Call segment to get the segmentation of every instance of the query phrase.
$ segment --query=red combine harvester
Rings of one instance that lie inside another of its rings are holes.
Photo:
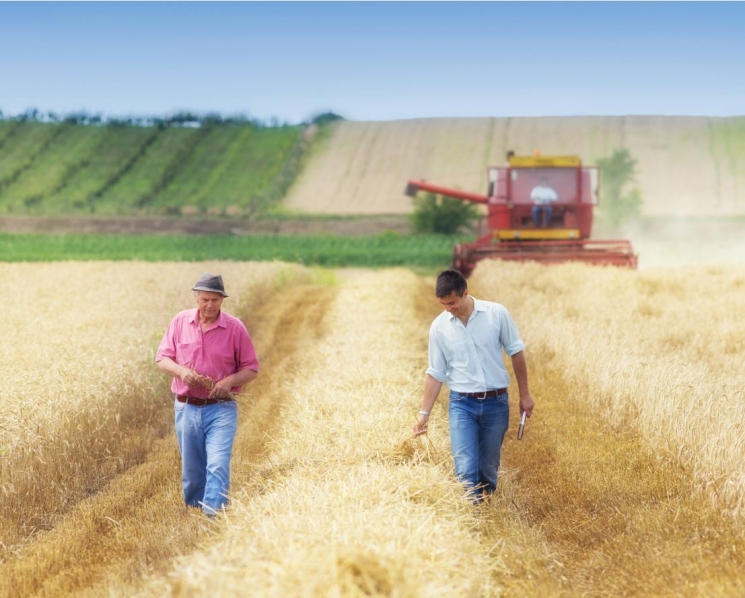
[[[486,221],[487,231],[483,231],[483,222],[479,222],[479,235],[476,241],[454,247],[454,266],[467,276],[472,272],[477,262],[483,259],[498,259],[516,261],[534,261],[550,264],[572,261],[637,268],[637,259],[629,240],[591,240],[591,233],[594,206],[598,205],[598,167],[583,167],[578,156],[516,156],[510,151],[507,166],[488,168],[488,195],[481,195],[435,185],[422,181],[409,180],[405,193],[413,198],[418,191],[427,191],[440,195],[486,205],[488,210]]]

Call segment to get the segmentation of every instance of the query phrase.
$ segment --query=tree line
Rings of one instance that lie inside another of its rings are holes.
[[[91,113],[85,110],[63,114],[52,111],[42,111],[36,108],[30,108],[16,115],[6,114],[0,109],[0,121],[80,124],[78,125],[99,126],[109,125],[115,126],[164,127],[200,127],[204,125],[248,125],[260,128],[275,128],[297,126],[285,121],[281,121],[276,117],[265,119],[253,118],[243,114],[224,116],[217,112],[199,113],[188,111],[182,111],[166,116],[130,116],[124,117],[106,116],[100,113]],[[314,115],[308,122],[300,124],[314,124],[321,125],[344,119],[341,115],[328,111]]]

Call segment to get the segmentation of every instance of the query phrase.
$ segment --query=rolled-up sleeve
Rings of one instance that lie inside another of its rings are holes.
[[[159,362],[164,358],[176,359],[176,350],[175,337],[176,319],[174,318],[169,324],[157,350],[155,362]]]
[[[248,369],[259,372],[259,364],[254,345],[246,328],[241,326],[238,331],[238,335],[236,353],[236,363],[238,370]]]
[[[510,357],[524,350],[525,346],[520,337],[518,329],[514,321],[509,312],[506,308],[502,308],[499,313],[499,319],[500,341],[505,351]]]
[[[439,341],[435,323],[433,323],[430,328],[429,334],[428,357],[428,367],[425,372],[443,384],[447,379],[447,360]]]

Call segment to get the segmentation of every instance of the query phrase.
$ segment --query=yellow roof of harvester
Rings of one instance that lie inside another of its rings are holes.
[[[581,165],[581,161],[579,156],[511,156],[509,159],[509,165],[512,167],[577,167]]]

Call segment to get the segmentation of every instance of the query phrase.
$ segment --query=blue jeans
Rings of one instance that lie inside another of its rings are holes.
[[[174,401],[175,426],[182,462],[182,479],[184,499],[187,506],[202,507],[206,514],[213,515],[227,504],[230,479],[230,461],[234,439],[237,428],[237,406],[235,401],[226,401],[201,407]]]
[[[545,226],[549,227],[552,218],[553,210],[552,206],[548,205],[534,205],[532,209],[532,217],[534,224],[536,228],[541,228],[541,218],[542,212],[545,213],[545,219],[546,223]]]
[[[449,417],[451,444],[456,474],[461,482],[480,499],[480,495],[495,492],[497,484],[497,473],[500,463],[501,446],[509,423],[509,410],[508,393],[485,399],[468,398],[455,391],[450,390]]]

